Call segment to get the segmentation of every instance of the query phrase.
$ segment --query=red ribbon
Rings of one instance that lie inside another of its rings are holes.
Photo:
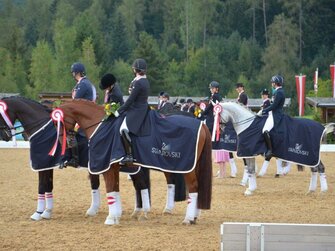
[[[215,113],[215,119],[214,123],[216,123],[216,133],[215,131],[216,137],[216,141],[219,141],[220,135],[220,114],[222,110],[222,108],[220,104],[216,104],[213,109],[213,110]]]
[[[66,144],[66,131],[64,121],[64,114],[62,110],[58,108],[52,111],[54,112],[51,113],[51,117],[54,123],[57,123],[57,137],[53,147],[52,148],[49,153],[49,156],[54,156],[56,152],[58,144],[59,137],[60,131],[60,127],[62,123],[63,130],[62,147],[61,155],[63,155],[65,154]]]

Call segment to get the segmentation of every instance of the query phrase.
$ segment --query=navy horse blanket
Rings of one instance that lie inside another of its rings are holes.
[[[154,111],[149,111],[148,115],[151,125],[151,134],[147,136],[139,137],[131,135],[134,157],[136,160],[135,164],[144,167],[156,169],[167,172],[178,173],[188,173],[194,169],[197,161],[197,145],[199,138],[202,122],[196,119],[180,115],[173,115],[165,117]],[[89,141],[89,172],[93,174],[99,174],[109,169],[111,164],[119,162],[126,154],[122,144],[119,129],[123,121],[123,117],[115,118],[111,116],[108,120],[101,123],[92,135]]]
[[[325,130],[324,126],[312,120],[299,118],[293,118],[284,114],[277,128],[273,128],[270,133],[274,156],[284,160],[308,166],[315,166],[319,164],[320,158],[320,145],[323,134]],[[237,157],[253,157],[259,154],[263,154],[267,149],[262,132],[262,129],[266,121],[266,117],[256,117],[252,124],[244,131],[238,135],[238,146]]]
[[[30,142],[30,162],[31,168],[35,171],[42,171],[52,169],[59,167],[61,160],[61,148],[59,143],[56,152],[54,156],[49,156],[48,154],[56,140],[57,136],[57,132],[55,127],[51,120],[49,122],[31,136],[29,140]]]
[[[223,131],[221,129],[220,134],[219,141],[212,142],[213,150],[223,150],[231,152],[236,152],[237,150],[237,135],[232,123],[232,122],[229,121],[224,128]]]

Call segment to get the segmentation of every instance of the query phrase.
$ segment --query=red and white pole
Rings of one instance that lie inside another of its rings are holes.
[[[331,97],[335,98],[335,65],[330,65],[330,69],[332,84],[332,92],[333,96]]]
[[[296,82],[297,93],[298,99],[299,112],[299,116],[303,116],[304,114],[304,107],[305,91],[305,87],[306,75],[302,75],[300,74],[299,76],[295,76]]]

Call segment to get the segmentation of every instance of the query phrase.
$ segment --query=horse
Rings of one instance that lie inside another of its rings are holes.
[[[24,129],[23,134],[28,136],[27,140],[31,139],[35,139],[34,135],[40,130],[47,131],[51,134],[56,132],[50,117],[53,106],[53,101],[44,101],[40,103],[33,100],[18,96],[4,98],[1,102],[0,110],[6,106],[6,113],[10,124],[14,124],[17,119],[23,124]],[[53,166],[49,167],[46,162],[41,164],[41,170],[37,170],[39,178],[38,185],[38,191],[37,210],[31,215],[31,219],[37,221],[44,219],[51,219],[53,207],[53,169],[60,168],[64,165],[63,160],[58,160],[59,156],[53,159],[59,161]],[[132,217],[137,218],[142,217],[141,213],[143,210],[143,217],[147,218],[147,214],[150,209],[150,200],[149,196],[150,190],[150,185],[149,172],[143,168],[131,176],[136,192],[136,197],[135,208]],[[168,190],[167,202],[163,212],[165,214],[171,214],[173,210],[175,201],[184,201],[186,196],[183,183],[179,176],[166,176]],[[89,174],[89,178],[91,187],[91,204],[84,215],[91,217],[97,215],[100,207],[101,201],[99,188],[100,184],[99,175]],[[0,140],[10,141],[14,133],[4,120],[0,115]],[[74,144],[78,144],[79,152],[85,151],[83,144],[87,145],[87,141],[81,142],[74,142]],[[47,157],[50,149],[47,147],[40,149],[40,155]],[[80,163],[84,162],[81,167],[87,168],[87,158],[80,159]],[[68,142],[73,142],[73,134]],[[43,129],[47,123],[48,129]],[[142,196],[148,196],[142,199]],[[31,147],[30,151],[34,151]]]
[[[31,166],[33,170],[38,172],[38,191],[37,210],[31,215],[30,219],[37,221],[43,219],[51,219],[53,207],[53,196],[52,192],[53,188],[53,170],[56,168],[62,168],[63,164],[64,164],[60,157],[60,151],[57,151],[54,157],[48,156],[50,148],[46,147],[42,147],[36,150],[36,146],[43,144],[47,141],[55,141],[56,130],[51,120],[50,115],[52,109],[49,107],[33,100],[18,96],[11,97],[7,97],[0,100],[0,110],[3,116],[0,116],[0,139],[6,141],[11,140],[13,134],[11,126],[18,119],[22,124],[24,131],[31,143],[30,152],[31,157],[36,155],[42,161],[36,165],[31,162]],[[92,198],[90,207],[86,210],[86,216],[93,216],[97,214],[100,206],[99,177],[100,176],[89,174],[92,192]],[[41,133],[45,136],[40,137]],[[54,139],[50,136],[53,135]]]
[[[201,209],[210,209],[211,202],[212,176],[211,147],[211,137],[208,128],[202,123],[199,129],[199,137],[197,141],[196,152],[196,158],[195,167],[191,170],[184,174],[185,183],[188,189],[188,203],[184,220],[181,222],[184,224],[195,224]],[[104,125],[105,112],[103,107],[89,101],[79,99],[68,102],[59,106],[59,111],[64,117],[64,126],[68,132],[74,129],[76,122],[83,129],[88,139],[92,140],[91,137],[100,126]],[[120,189],[119,184],[119,175],[120,167],[118,159],[110,164],[102,172],[105,182],[109,212],[104,224],[108,225],[114,225],[119,224],[122,212],[121,200],[119,194]],[[117,120],[122,118],[113,118],[111,125]],[[90,153],[90,163],[95,162]],[[182,118],[183,116],[174,115],[177,118]],[[91,150],[96,150],[90,146]]]
[[[220,122],[223,128],[228,121],[231,121],[236,132],[238,136],[238,150],[242,144],[246,149],[248,146],[245,137],[242,138],[241,135],[243,132],[247,132],[247,130],[253,130],[253,133],[262,135],[261,128],[260,130],[251,126],[259,117],[247,108],[237,103],[233,102],[221,102],[219,105],[221,106],[220,113]],[[319,158],[318,161],[312,165],[309,165],[305,163],[296,163],[311,167],[312,175],[310,182],[309,192],[312,192],[316,190],[316,185],[315,176],[318,170],[320,174],[321,191],[323,192],[327,191],[327,185],[325,173],[325,168],[321,160]],[[246,157],[248,169],[248,177],[249,187],[245,190],[245,195],[252,195],[257,187],[255,171],[255,155],[262,154],[265,152],[259,152],[248,155],[250,156],[239,156],[242,157]],[[335,128],[334,123],[329,124],[324,127],[316,122],[313,124],[318,124],[319,128],[322,127],[319,144],[320,145],[321,140],[324,135],[334,131]],[[276,157],[280,157],[282,160],[294,163],[296,161],[283,156],[273,156]],[[299,153],[299,151],[304,154],[305,153],[298,148],[302,146],[298,144],[296,146],[297,149],[290,149],[291,153],[295,151]],[[260,142],[255,142],[258,147]],[[302,119],[294,119],[298,121]],[[285,135],[281,137],[285,138]],[[261,143],[265,144],[263,141]],[[274,145],[275,150],[276,145]],[[318,153],[319,157],[319,150]]]

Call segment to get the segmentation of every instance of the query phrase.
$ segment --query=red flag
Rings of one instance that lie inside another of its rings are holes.
[[[305,91],[305,87],[306,75],[301,75],[299,76],[295,76],[296,80],[296,84],[298,100],[299,112],[299,116],[303,116],[304,114],[304,107]]]
[[[317,92],[318,90],[318,69],[317,67],[315,72],[314,79],[314,91]]]
[[[330,69],[332,84],[332,90],[333,98],[335,98],[335,65],[330,65]]]

